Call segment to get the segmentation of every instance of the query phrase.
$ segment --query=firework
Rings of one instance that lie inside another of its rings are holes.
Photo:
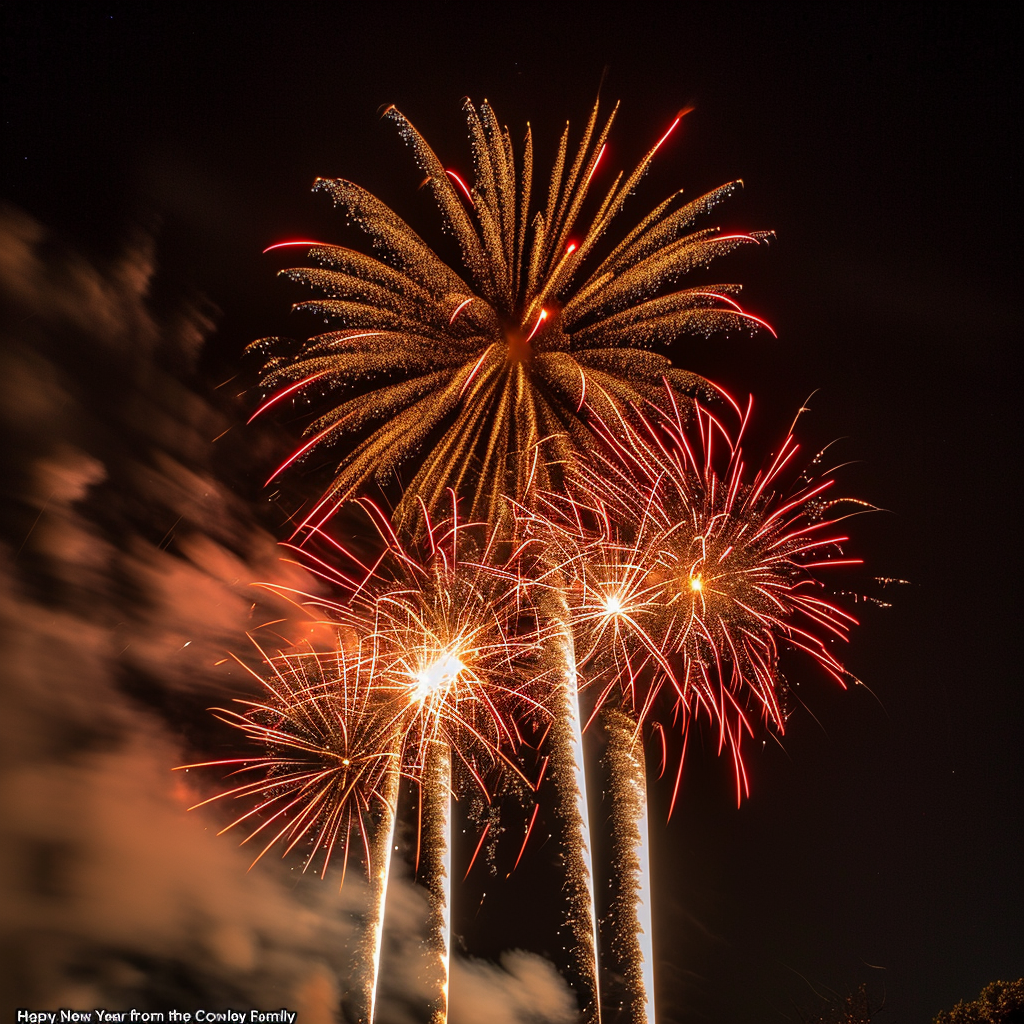
[[[514,758],[522,739],[521,725],[552,713],[544,698],[547,671],[541,657],[545,647],[522,568],[531,558],[532,543],[513,548],[496,542],[496,534],[483,524],[461,523],[453,496],[451,518],[438,524],[423,510],[420,544],[404,545],[389,520],[371,500],[362,502],[384,544],[384,552],[373,567],[348,577],[337,568],[340,563],[359,560],[320,531],[315,536],[333,549],[332,560],[320,559],[307,550],[302,556],[318,573],[348,593],[344,603],[292,591],[291,598],[345,628],[360,628],[375,660],[373,688],[392,715],[391,723],[400,740],[403,772],[418,783],[421,822],[416,861],[429,893],[428,945],[433,1002],[430,1019],[437,1024],[446,1020],[450,948],[451,892],[451,803],[453,792],[473,790],[490,804],[494,779],[505,789],[532,790]]]
[[[849,675],[827,646],[831,640],[846,640],[854,618],[827,598],[818,570],[860,563],[841,554],[845,536],[835,509],[852,499],[828,499],[833,480],[819,473],[820,454],[803,470],[796,468],[799,448],[790,431],[770,461],[750,478],[743,459],[742,441],[750,406],[734,439],[711,412],[699,407],[689,427],[679,409],[621,424],[619,433],[604,432],[606,449],[573,472],[571,498],[553,496],[548,502],[561,544],[577,541],[573,623],[590,641],[595,675],[621,682],[625,701],[642,720],[649,716],[661,692],[666,690],[685,723],[703,711],[718,725],[720,746],[733,754],[738,795],[748,788],[739,748],[743,733],[751,733],[752,710],[780,733],[785,728],[784,681],[779,670],[779,648],[785,646],[805,651],[842,686]],[[605,684],[598,705],[614,691]],[[601,642],[611,630],[615,643]]]
[[[714,393],[704,379],[674,366],[660,350],[682,334],[768,326],[738,306],[736,285],[709,284],[678,290],[679,278],[740,246],[765,240],[766,233],[728,234],[696,223],[741,184],[732,183],[684,205],[677,192],[653,209],[600,260],[594,249],[686,112],[682,110],[630,174],[619,174],[595,192],[616,107],[601,124],[596,103],[573,156],[568,126],[561,138],[545,199],[533,204],[533,141],[528,129],[520,157],[489,105],[466,102],[474,166],[471,184],[444,166],[410,122],[393,107],[385,113],[411,147],[462,258],[463,272],[448,267],[393,211],[351,181],[316,181],[372,240],[375,257],[330,244],[301,242],[319,266],[282,272],[323,295],[298,305],[334,325],[303,343],[263,339],[265,401],[255,413],[301,400],[312,409],[302,445],[271,475],[271,481],[298,460],[342,450],[327,490],[299,522],[295,537],[316,538],[341,501],[375,482],[404,477],[395,528],[416,539],[430,520],[416,516],[417,502],[431,513],[450,491],[467,499],[470,517],[489,523],[507,542],[513,528],[508,497],[533,510],[540,494],[560,488],[576,457],[609,439],[627,444],[639,409],[661,406],[667,413]],[[432,535],[433,567],[415,563],[393,534],[386,538],[391,562],[410,578],[373,597],[375,648],[388,668],[381,685],[407,709],[402,728],[423,780],[436,745],[446,745],[457,775],[467,774],[484,794],[486,770],[509,766],[518,731],[508,707],[522,698],[518,683],[495,691],[481,666],[492,656],[488,643],[464,636],[452,608],[480,608],[475,598],[448,607],[442,597],[466,586],[440,565]],[[548,592],[538,599],[549,646],[551,765],[567,833],[569,914],[591,1017],[601,1016],[596,961],[597,936],[575,644],[555,564],[539,571]],[[655,619],[662,590],[625,548],[605,554],[630,573],[632,621],[626,624],[611,593],[575,623],[585,637],[583,661],[597,663],[606,647],[631,676],[640,606]],[[441,784],[425,783],[421,806],[442,806]],[[650,658],[666,658],[663,638],[647,643]]]
[[[613,898],[612,919],[613,930],[612,951],[623,967],[627,1013],[630,1024],[655,1024],[653,972],[652,907],[645,763],[642,738],[636,724],[618,709],[609,707],[601,712],[601,722],[607,741],[605,758],[612,804],[610,818],[612,865],[618,889]]]
[[[489,104],[465,101],[475,172],[470,186],[441,162],[410,122],[392,106],[385,114],[412,148],[445,223],[458,242],[469,281],[445,264],[394,212],[358,185],[339,179],[316,181],[371,239],[380,259],[339,246],[298,241],[321,266],[282,272],[326,296],[297,304],[336,326],[297,345],[273,338],[254,343],[266,356],[263,381],[269,395],[257,413],[287,400],[306,399],[322,412],[308,424],[305,441],[271,478],[302,457],[349,442],[329,489],[298,529],[320,526],[342,500],[374,478],[382,482],[394,476],[418,450],[425,453],[407,483],[399,515],[410,518],[417,496],[434,510],[450,486],[471,500],[471,515],[494,523],[502,519],[505,495],[523,499],[558,482],[557,466],[595,442],[588,415],[595,412],[610,423],[633,406],[662,401],[667,381],[680,402],[710,389],[700,377],[676,367],[657,350],[684,333],[768,326],[742,310],[735,298],[739,286],[714,284],[672,291],[680,277],[745,244],[761,242],[767,234],[725,234],[716,228],[695,229],[694,223],[740,186],[736,181],[683,205],[677,192],[653,209],[596,266],[592,252],[686,112],[681,112],[629,176],[619,172],[593,201],[594,211],[581,221],[584,204],[596,184],[617,106],[600,126],[595,103],[573,158],[569,159],[569,127],[562,136],[544,204],[532,205],[533,145],[529,128],[520,158]],[[525,457],[540,447],[541,458]]]
[[[358,970],[357,1014],[361,1020],[373,1021],[379,966],[381,932],[396,808],[400,760],[400,739],[394,712],[382,702],[374,684],[375,661],[365,646],[340,644],[332,651],[297,650],[264,659],[272,673],[267,679],[253,672],[267,694],[263,701],[238,701],[246,710],[213,709],[218,718],[239,729],[263,751],[260,756],[207,763],[203,766],[232,766],[236,774],[254,778],[195,806],[223,799],[256,800],[256,804],[222,830],[252,827],[242,844],[263,842],[254,864],[277,843],[284,845],[283,856],[300,847],[305,853],[304,870],[320,859],[324,876],[333,856],[341,851],[343,882],[351,851],[361,849],[370,889],[370,927],[362,947]]]
[[[683,333],[762,326],[735,301],[738,286],[713,284],[672,291],[682,275],[766,234],[724,234],[716,228],[695,229],[696,222],[740,186],[735,182],[684,205],[676,192],[650,212],[600,262],[588,258],[685,113],[681,111],[630,175],[619,174],[604,189],[587,221],[579,219],[602,162],[615,111],[599,126],[596,103],[571,160],[568,125],[561,138],[545,203],[532,207],[533,143],[529,130],[518,163],[508,134],[486,102],[478,108],[466,101],[474,165],[473,186],[445,168],[415,128],[393,107],[386,114],[412,148],[449,230],[457,239],[469,281],[445,264],[396,214],[361,187],[341,179],[317,182],[371,239],[382,260],[338,246],[302,243],[321,266],[284,272],[325,295],[299,306],[336,323],[333,329],[296,346],[269,339],[256,345],[270,352],[262,379],[269,396],[257,412],[291,399],[311,400],[320,413],[307,427],[304,442],[270,478],[304,456],[350,441],[327,492],[300,523],[297,533],[315,533],[343,500],[374,478],[383,483],[422,449],[425,453],[399,504],[400,524],[410,524],[417,499],[435,510],[448,487],[470,498],[470,515],[507,529],[507,496],[532,504],[538,491],[559,484],[559,467],[596,442],[590,419],[595,413],[611,423],[637,405],[661,401],[666,382],[679,403],[710,390],[700,377],[675,367],[657,350]],[[580,743],[578,695],[560,688],[576,686],[575,651],[563,623],[556,623],[563,681],[555,687],[563,720],[550,734],[562,811],[573,834],[569,913],[585,962],[579,973],[591,990],[595,1014],[600,1013],[595,960],[596,932],[584,770]]]
[[[780,645],[807,651],[841,685],[848,675],[826,645],[833,639],[845,639],[854,618],[825,598],[816,570],[859,562],[842,556],[843,534],[834,511],[842,502],[825,497],[833,481],[818,475],[819,455],[804,471],[794,470],[798,448],[790,431],[770,463],[748,479],[741,444],[750,406],[734,439],[715,416],[697,404],[690,424],[668,394],[671,412],[649,405],[650,415],[620,420],[617,431],[599,427],[604,445],[569,471],[567,491],[542,497],[542,513],[526,519],[551,539],[559,579],[568,576],[569,620],[581,651],[581,671],[587,671],[592,717],[598,717],[607,741],[608,786],[612,801],[613,867],[616,880],[613,951],[622,958],[631,1021],[653,1021],[646,785],[641,729],[649,720],[665,735],[660,712],[668,710],[686,733],[694,717],[703,712],[719,727],[719,749],[729,748],[735,769],[738,800],[748,787],[740,749],[743,732],[752,732],[751,709],[782,733],[784,681],[779,670]],[[671,803],[677,799],[684,760],[681,756]]]
[[[421,785],[420,865],[428,888],[431,911],[427,938],[435,996],[431,1012],[432,1024],[447,1021],[451,915],[451,798],[457,775],[487,796],[486,776],[518,769],[511,757],[521,741],[519,718],[548,712],[537,696],[541,639],[519,570],[522,549],[498,565],[492,531],[459,523],[453,497],[453,518],[448,524],[434,525],[424,511],[428,550],[424,559],[409,553],[379,514],[376,519],[388,543],[388,557],[377,567],[381,587],[366,586],[367,600],[372,599],[375,621],[375,640],[385,667],[378,685],[407,707],[403,720],[407,756]]]

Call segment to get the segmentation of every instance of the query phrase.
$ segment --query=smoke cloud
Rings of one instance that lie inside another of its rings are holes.
[[[315,628],[297,607],[252,584],[261,581],[317,592],[318,580],[280,557],[268,511],[246,497],[246,472],[261,455],[237,437],[237,412],[198,382],[190,385],[211,321],[193,306],[160,307],[151,294],[155,270],[152,241],[140,238],[106,266],[88,261],[54,239],[35,220],[10,208],[0,212],[0,419],[9,442],[1,456],[5,498],[0,516],[0,634],[5,672],[0,735],[0,988],[5,1006],[145,1009],[250,1007],[298,1009],[301,1024],[337,1022],[365,909],[365,888],[352,870],[340,892],[337,878],[302,875],[301,864],[266,858],[250,871],[255,852],[217,831],[233,818],[230,806],[186,810],[220,785],[217,771],[171,772],[175,765],[233,755],[232,739],[203,709],[254,693],[254,680],[228,654],[259,663],[245,635],[267,622],[290,641]],[[452,974],[452,1024],[573,1021],[576,1000],[550,962],[517,950],[497,964],[456,957]],[[419,962],[426,907],[423,891],[399,873],[388,898],[380,1014],[382,1024],[422,1021],[425,996]]]

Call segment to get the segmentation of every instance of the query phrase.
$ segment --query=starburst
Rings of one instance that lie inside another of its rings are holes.
[[[740,750],[743,732],[752,733],[750,713],[756,712],[781,734],[786,726],[779,652],[785,646],[805,652],[842,686],[850,677],[831,649],[832,641],[844,641],[856,620],[832,599],[818,572],[860,562],[843,556],[842,545],[848,541],[836,512],[849,499],[828,499],[833,480],[819,472],[820,455],[801,471],[797,457],[799,449],[791,431],[766,465],[751,476],[743,459],[742,439],[750,408],[734,438],[713,414],[700,406],[689,427],[679,409],[621,422],[618,431],[603,430],[605,448],[574,468],[567,493],[548,495],[540,522],[554,536],[572,570],[571,613],[574,629],[585,640],[593,678],[602,684],[594,703],[599,706],[618,692],[640,721],[648,718],[664,694],[686,724],[701,711],[717,724],[721,744],[734,754],[738,792],[747,788]]]
[[[249,669],[264,689],[265,699],[236,701],[245,710],[213,709],[216,716],[244,733],[260,751],[252,756],[183,767],[227,767],[249,780],[201,802],[197,807],[218,800],[238,800],[253,804],[223,830],[251,827],[242,843],[263,842],[257,861],[279,842],[285,855],[300,847],[305,856],[304,868],[321,858],[323,875],[339,848],[343,858],[342,880],[352,847],[362,848],[367,869],[371,862],[370,846],[379,818],[390,813],[389,780],[399,771],[396,713],[375,686],[375,657],[368,645],[340,643],[327,653],[301,647],[264,659],[270,674],[265,677]]]
[[[531,545],[517,547],[499,557],[494,532],[484,525],[459,522],[453,497],[453,515],[436,524],[422,508],[424,543],[411,547],[401,542],[377,506],[365,501],[387,544],[387,551],[355,599],[374,619],[374,639],[381,664],[377,687],[404,708],[403,727],[411,760],[432,741],[445,742],[483,789],[481,772],[486,765],[520,771],[511,756],[522,742],[520,722],[548,714],[544,702],[544,640],[521,567]]]
[[[316,181],[371,239],[376,256],[329,244],[300,242],[321,265],[282,272],[325,295],[297,305],[336,324],[335,328],[297,344],[269,338],[254,344],[266,353],[263,383],[269,395],[257,413],[288,400],[307,399],[321,412],[306,426],[305,440],[270,479],[304,456],[346,447],[325,495],[305,517],[299,529],[318,526],[372,478],[382,483],[402,472],[406,497],[398,511],[407,520],[414,514],[413,495],[435,510],[449,487],[470,499],[470,516],[494,523],[502,519],[506,494],[523,500],[558,482],[558,465],[595,443],[592,416],[611,424],[635,405],[662,401],[666,381],[681,402],[710,391],[701,377],[673,366],[663,349],[683,333],[768,326],[738,306],[736,285],[710,284],[676,290],[681,277],[742,245],[763,241],[767,233],[728,233],[694,224],[741,185],[737,181],[684,204],[678,191],[657,206],[601,259],[594,250],[687,110],[683,110],[630,174],[619,173],[591,202],[616,109],[600,124],[595,104],[573,157],[569,159],[569,126],[562,134],[544,205],[532,205],[533,143],[529,128],[520,158],[487,101],[478,107],[467,100],[464,107],[469,126],[474,170],[471,185],[445,167],[413,125],[393,107],[385,113],[411,147],[448,230],[456,239],[465,268],[462,275],[445,263],[399,216],[363,188],[341,178]],[[424,453],[414,469],[405,469],[417,452]]]

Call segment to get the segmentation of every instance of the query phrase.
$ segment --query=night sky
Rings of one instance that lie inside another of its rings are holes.
[[[229,809],[184,810],[218,780],[171,774],[174,764],[226,755],[231,740],[204,710],[247,691],[241,670],[213,664],[233,651],[247,658],[244,632],[257,619],[291,614],[248,585],[258,578],[309,582],[298,567],[278,563],[282,515],[261,484],[295,436],[284,421],[246,430],[257,368],[240,357],[253,338],[306,331],[287,308],[304,295],[274,274],[289,260],[260,250],[281,238],[359,239],[311,184],[316,175],[351,178],[383,198],[433,244],[446,245],[411,156],[378,111],[394,102],[428,138],[447,166],[471,169],[460,98],[489,99],[517,141],[530,120],[543,175],[566,117],[580,127],[596,94],[623,101],[606,160],[630,168],[684,105],[696,107],[658,158],[618,230],[681,185],[691,197],[741,176],[746,189],[715,214],[723,228],[776,230],[778,240],[720,263],[714,278],[743,281],[745,305],[779,333],[681,339],[669,352],[675,362],[756,400],[752,445],[766,451],[812,392],[799,434],[809,453],[833,442],[843,490],[885,510],[852,520],[850,552],[867,563],[848,585],[891,604],[864,603],[844,663],[867,685],[844,691],[797,656],[783,665],[800,699],[781,745],[761,736],[747,748],[753,795],[736,810],[729,769],[709,738],[693,749],[678,808],[666,826],[670,782],[653,784],[656,982],[661,1024],[793,1021],[865,982],[884,1023],[925,1022],[995,979],[1024,975],[1022,884],[1019,471],[1019,131],[1015,35],[1001,7],[980,14],[925,5],[652,5],[642,2],[611,7],[310,4],[192,5],[5,5],[3,16],[2,400],[4,713],[0,716],[3,1006],[291,1006],[304,1024],[330,1022],[362,894],[271,861],[252,871],[230,837],[213,838]],[[540,844],[510,881],[479,871],[456,893],[452,1024],[572,1020],[555,931],[558,887],[553,844]],[[402,875],[395,886],[383,1024],[416,1020],[417,891]]]

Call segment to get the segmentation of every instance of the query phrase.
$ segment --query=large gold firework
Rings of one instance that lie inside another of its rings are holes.
[[[471,186],[442,163],[412,124],[392,106],[385,114],[412,148],[448,229],[458,243],[468,280],[451,268],[391,209],[358,185],[338,178],[316,181],[371,239],[378,257],[334,245],[299,242],[322,266],[282,272],[326,296],[297,304],[338,326],[297,345],[270,338],[254,344],[268,354],[262,380],[270,395],[257,412],[293,397],[311,399],[323,412],[306,427],[306,440],[270,478],[306,454],[347,444],[329,488],[301,525],[317,526],[371,478],[384,482],[404,470],[406,496],[399,513],[408,519],[415,494],[434,510],[449,486],[471,500],[470,516],[494,523],[503,519],[505,495],[523,499],[558,482],[558,465],[596,441],[588,420],[593,412],[610,423],[631,408],[662,401],[666,382],[681,402],[708,389],[701,377],[673,366],[661,350],[682,333],[764,325],[737,305],[737,285],[711,284],[673,291],[681,276],[744,244],[760,242],[767,233],[725,234],[713,226],[695,230],[695,222],[740,186],[732,182],[686,204],[676,192],[652,210],[601,260],[593,251],[686,111],[682,111],[629,175],[620,172],[580,217],[596,180],[617,106],[601,125],[596,103],[571,160],[568,124],[561,138],[543,206],[532,206],[533,142],[529,128],[518,161],[509,136],[486,101],[478,107],[466,100],[464,106],[469,125],[474,169]],[[425,453],[413,469],[404,469],[418,451]]]

